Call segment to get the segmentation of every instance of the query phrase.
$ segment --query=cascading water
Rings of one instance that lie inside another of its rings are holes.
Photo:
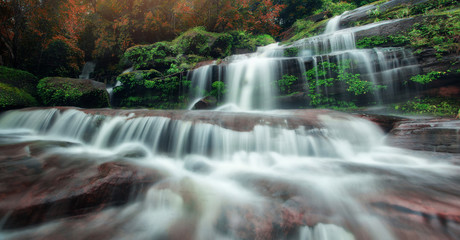
[[[340,21],[342,17],[346,17],[349,13],[345,13],[333,18],[328,22],[324,34],[300,40],[286,46],[275,44],[264,47],[260,47],[256,53],[229,57],[221,67],[229,70],[219,80],[209,74],[201,81],[209,84],[215,81],[224,81],[228,86],[228,94],[225,102],[233,107],[219,109],[238,109],[243,110],[260,109],[264,110],[276,108],[277,104],[276,98],[279,94],[277,83],[285,74],[296,76],[301,82],[306,83],[305,74],[306,70],[315,69],[316,73],[314,77],[316,88],[316,95],[323,96],[327,99],[332,96],[347,101],[359,94],[365,94],[370,95],[370,99],[357,101],[363,101],[362,105],[374,105],[409,98],[411,92],[407,87],[407,79],[419,73],[419,68],[416,60],[408,50],[398,47],[377,48],[369,49],[357,49],[355,35],[360,32],[395,23],[400,20],[383,21],[362,26],[343,29],[340,29]],[[358,80],[370,83],[369,89],[361,92],[355,88],[354,96],[350,89],[354,88],[352,80]],[[357,74],[358,79],[347,80],[335,75],[341,71],[335,68],[345,67],[350,74]],[[298,52],[297,56],[285,57],[288,48],[297,48]],[[339,77],[338,85],[321,83],[332,77]],[[203,67],[194,71],[196,76],[208,71],[209,67]],[[306,85],[312,85],[312,82],[307,82]],[[203,91],[208,88],[200,87]]]
[[[90,62],[86,62],[82,70],[82,72],[79,76],[80,79],[90,79],[91,76],[90,75],[94,72],[96,64],[93,62],[88,61]]]
[[[150,188],[146,195],[126,205],[104,211],[94,220],[89,219],[87,224],[98,226],[102,218],[105,226],[114,226],[111,239],[124,239],[126,235],[136,239],[175,239],[174,233],[183,231],[192,239],[320,239],[399,239],[401,232],[389,224],[387,217],[378,211],[381,202],[409,193],[418,195],[431,194],[448,199],[460,193],[448,193],[433,187],[442,184],[455,184],[459,167],[413,156],[410,152],[385,146],[382,132],[372,123],[340,113],[322,110],[289,111],[256,113],[240,113],[195,111],[169,112],[96,110],[88,113],[78,109],[41,109],[43,110],[10,111],[0,115],[0,145],[56,141],[74,143],[53,146],[41,158],[53,157],[72,162],[89,156],[94,161],[126,161],[161,172],[166,178]],[[9,239],[19,239],[31,237],[46,238],[65,229],[68,220],[63,219],[24,231],[0,230],[0,236]],[[93,234],[99,228],[87,228],[84,234]],[[452,237],[455,232],[439,233],[443,236]]]
[[[413,152],[386,146],[384,133],[373,123],[350,115],[324,110],[244,112],[214,111],[168,111],[50,108],[9,111],[0,115],[0,151],[0,159],[11,162],[0,163],[0,171],[4,166],[13,171],[20,171],[16,164],[32,161],[25,169],[35,174],[25,195],[46,190],[33,183],[42,181],[51,182],[49,175],[61,171],[66,171],[55,183],[71,178],[72,166],[82,162],[90,166],[89,172],[81,173],[86,191],[94,190],[91,186],[108,178],[108,187],[123,181],[108,177],[118,168],[110,169],[105,163],[133,164],[142,178],[142,170],[158,173],[160,179],[127,199],[127,203],[117,202],[109,208],[94,203],[95,194],[89,196],[90,205],[58,217],[54,208],[73,208],[60,202],[61,192],[50,198],[38,197],[46,207],[43,216],[53,216],[47,223],[17,227],[11,222],[25,209],[7,208],[15,203],[16,199],[4,197],[6,180],[0,184],[0,214],[0,239],[197,239],[315,239],[433,239],[454,239],[459,237],[458,215],[449,215],[448,209],[460,209],[458,202],[459,190],[454,187],[459,183],[459,165],[429,159]],[[354,34],[359,28],[338,31],[340,16],[329,23],[326,34],[296,42],[291,46],[270,45],[253,54],[229,57],[222,66],[212,65],[199,68],[191,72],[192,86],[203,89],[191,97],[201,99],[214,81],[224,81],[228,84],[227,104],[238,110],[268,110],[276,108],[276,81],[286,74],[296,75],[304,81],[305,62],[311,61],[317,72],[330,70],[320,64],[327,61],[353,60],[357,70],[376,84],[387,81],[388,85],[406,69],[413,71],[415,63],[403,49],[393,48],[358,50],[355,45]],[[284,57],[285,49],[294,46],[300,48],[298,57]],[[82,205],[77,198],[81,192],[70,192],[72,199],[69,204]],[[154,177],[146,176],[136,187],[140,188]],[[118,197],[130,194],[122,183],[124,192],[112,193]],[[95,208],[96,214],[86,213],[86,207]],[[36,173],[41,166],[47,170],[41,175]],[[442,214],[432,212],[439,204]],[[18,154],[6,155],[10,149],[16,150]],[[132,179],[128,172],[120,172],[122,176]],[[108,191],[103,188],[94,188],[99,192]],[[72,182],[65,189],[79,184]],[[93,176],[101,173],[102,179]]]

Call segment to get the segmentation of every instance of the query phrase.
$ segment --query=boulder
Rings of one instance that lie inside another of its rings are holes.
[[[41,79],[37,87],[38,89],[38,93],[43,103],[48,106],[72,106],[88,108],[94,108],[109,107],[109,96],[105,84],[91,80],[85,79],[62,78],[56,77],[46,77],[48,78]]]
[[[211,96],[206,96],[208,97],[205,97],[196,102],[193,106],[192,109],[197,110],[201,110],[212,109],[216,107],[217,105],[217,100],[216,98]]]

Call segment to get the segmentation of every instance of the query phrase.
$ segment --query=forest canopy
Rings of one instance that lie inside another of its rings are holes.
[[[96,60],[101,68],[111,71],[122,55],[129,47],[140,44],[145,44],[174,39],[183,32],[199,25],[211,32],[223,32],[233,30],[245,31],[255,34],[269,34],[276,37],[298,19],[322,10],[331,4],[331,0],[170,0],[166,1],[162,0],[8,0],[0,2],[0,56],[0,64],[29,71],[39,77],[52,76],[77,77],[85,61]]]

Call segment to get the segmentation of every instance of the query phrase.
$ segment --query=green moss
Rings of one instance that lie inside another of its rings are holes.
[[[50,106],[73,106],[89,108],[108,107],[109,103],[108,94],[105,88],[98,88],[94,87],[91,80],[85,80],[66,78],[53,78],[49,77],[40,80],[37,87],[39,96],[44,104]]]
[[[422,49],[427,47],[431,47],[435,49],[439,57],[442,55],[458,51],[460,44],[456,39],[460,30],[460,14],[456,14],[454,15],[448,15],[436,17],[427,18],[422,22],[414,24],[413,28],[408,34],[408,36],[411,40],[411,47],[415,49]]]
[[[311,37],[320,33],[324,31],[324,27],[325,27],[328,20],[325,20],[315,23],[311,21],[302,19],[299,19],[294,23],[292,27],[294,34],[295,35],[285,42],[282,43],[286,44],[291,43],[298,40],[308,37]]]
[[[38,82],[38,80],[35,76],[28,72],[16,69],[0,66],[0,83],[8,84],[9,85],[23,90],[32,95],[36,95],[36,86]]]
[[[4,83],[0,83],[0,110],[5,110],[14,108],[18,108],[36,106],[37,102],[35,98],[28,93],[23,89],[12,86]]]
[[[377,36],[365,37],[357,40],[356,44],[357,48],[366,48],[383,47],[393,46],[392,47],[402,46],[406,45],[410,43],[410,38],[404,35],[390,35],[388,36]]]
[[[394,109],[399,112],[410,114],[423,114],[439,116],[448,116],[453,117],[457,115],[460,108],[460,101],[456,99],[444,98],[438,97],[434,98],[430,97],[426,97],[424,98],[415,98],[404,103],[394,105]]]

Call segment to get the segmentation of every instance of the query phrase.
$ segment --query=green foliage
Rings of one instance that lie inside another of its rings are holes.
[[[177,46],[178,50],[185,54],[194,54],[204,56],[209,56],[211,51],[210,46],[211,42],[217,38],[217,34],[212,33],[205,31],[204,27],[196,27],[189,30],[182,34],[177,38],[172,43]]]
[[[410,78],[411,81],[416,82],[420,84],[426,84],[431,82],[447,74],[447,72],[432,71],[424,75],[417,75]]]
[[[37,102],[33,96],[32,96],[23,89],[19,88],[3,83],[0,82],[0,110],[5,110],[14,108],[18,108],[36,106]]]
[[[146,79],[151,79],[159,77],[163,76],[162,75],[159,71],[155,70],[142,70],[140,71],[136,71],[119,75],[116,80],[119,81],[126,87],[133,88],[139,87],[143,87]]]
[[[103,88],[95,88],[91,82],[91,80],[85,80],[65,78],[53,78],[49,77],[40,80],[37,88],[39,96],[44,104],[50,106],[73,106],[91,108],[105,107],[109,106],[108,92]]]
[[[346,11],[354,9],[357,7],[354,3],[352,3],[341,1],[337,2],[330,0],[323,0],[323,6],[320,10],[316,11],[316,13],[325,11],[330,13],[334,16],[339,15]]]
[[[283,55],[286,57],[297,57],[299,50],[297,47],[291,47],[286,49],[285,48]]]
[[[38,73],[40,77],[52,76],[61,77],[76,77],[81,73],[80,69],[83,65],[84,61],[84,52],[78,48],[74,47],[66,41],[62,39],[54,39],[48,46],[43,53],[42,60],[40,65],[40,69]]]
[[[222,35],[218,36],[216,40],[212,43],[210,55],[214,58],[222,58],[231,55],[233,40],[232,36],[229,34],[220,34]]]
[[[329,62],[322,62],[316,67],[305,72],[308,85],[308,95],[311,100],[310,105],[313,106],[329,107],[334,106],[344,107],[348,108],[357,106],[352,102],[347,102],[337,99],[333,96],[329,96],[325,93],[327,88],[334,87],[337,83],[345,86],[347,91],[352,93],[356,96],[365,95],[373,92],[385,86],[375,86],[372,82],[361,80],[360,78],[360,74],[354,74],[351,70],[351,61],[342,61],[337,64]]]
[[[453,8],[458,7],[458,1],[456,0],[430,0],[423,3],[415,5],[410,8],[410,15],[426,14],[434,10],[447,8],[449,9]]]
[[[288,94],[292,93],[291,91],[291,87],[294,83],[298,81],[298,78],[295,76],[289,75],[285,74],[287,75],[283,75],[281,79],[277,81],[278,86],[281,93]]]
[[[302,19],[299,19],[294,23],[292,27],[294,35],[286,42],[288,43],[293,42],[301,39],[306,37],[310,37],[315,35],[323,31],[323,27],[324,27],[327,21],[328,20],[325,20],[315,23],[311,21]]]
[[[129,49],[125,52],[124,57],[126,59],[133,64],[134,69],[139,70],[143,70],[156,69],[160,71],[164,71],[170,68],[171,64],[177,64],[175,57],[177,54],[177,48],[170,43],[164,42],[158,42],[151,45],[142,45],[133,47]]]
[[[460,101],[455,99],[443,98],[439,97],[435,98],[429,97],[423,98],[416,98],[405,103],[399,104],[394,105],[394,109],[401,112],[405,113],[414,114],[424,114],[440,116],[449,116],[453,117],[457,115],[460,107]]]
[[[224,82],[220,81],[216,81],[212,83],[212,87],[210,93],[209,91],[209,95],[215,97],[218,101],[225,95],[227,91],[227,87]]]
[[[414,24],[414,28],[408,34],[411,40],[411,46],[416,49],[419,49],[429,47],[433,47],[437,52],[439,57],[444,54],[457,51],[460,49],[460,44],[456,39],[460,30],[460,13],[455,15],[426,19],[423,22]]]
[[[313,14],[314,11],[321,8],[323,5],[323,0],[277,0],[277,2],[281,4],[285,4],[286,6],[280,13],[281,26],[285,29],[290,27],[299,19],[303,19]]]
[[[378,36],[364,37],[358,40],[357,40],[356,44],[357,48],[371,48],[378,47],[397,46],[402,46],[406,45],[410,43],[410,38],[404,35],[390,35],[388,36]]]
[[[0,83],[8,84],[9,85],[23,90],[27,92],[32,95],[36,95],[36,86],[38,82],[38,80],[35,76],[28,72],[16,69],[0,66]]]

